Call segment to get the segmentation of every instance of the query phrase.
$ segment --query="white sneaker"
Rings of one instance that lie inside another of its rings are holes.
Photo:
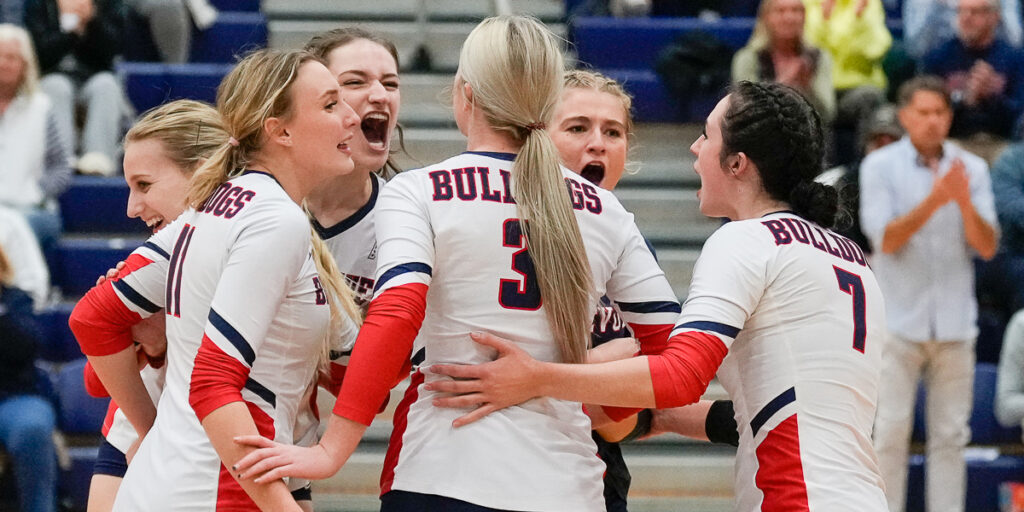
[[[90,152],[78,158],[75,168],[82,174],[105,176],[112,176],[115,172],[115,166],[111,159],[103,153],[97,152]]]

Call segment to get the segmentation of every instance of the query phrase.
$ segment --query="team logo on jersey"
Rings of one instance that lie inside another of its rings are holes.
[[[377,244],[375,240],[371,249],[367,255],[367,259],[371,260],[375,260],[377,252]]]
[[[324,290],[318,276],[311,277],[315,288],[316,298],[316,305],[322,305],[327,304],[327,296]]]

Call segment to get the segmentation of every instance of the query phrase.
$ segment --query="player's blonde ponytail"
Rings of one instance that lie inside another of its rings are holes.
[[[249,54],[232,69],[218,87],[216,107],[224,128],[230,136],[194,173],[186,198],[186,203],[196,209],[223,183],[244,170],[262,148],[264,137],[264,122],[271,117],[285,117],[291,110],[291,96],[289,92],[302,63],[321,60],[303,50],[280,50],[262,49]]]
[[[470,85],[474,106],[483,110],[491,127],[508,134],[523,144],[512,166],[513,192],[540,288],[544,308],[564,362],[579,363],[584,360],[589,341],[594,302],[592,278],[586,253],[559,164],[559,155],[545,128],[551,117],[562,90],[564,63],[556,37],[534,18],[523,16],[499,16],[486,19],[471,32],[464,44],[460,56],[459,78]]]

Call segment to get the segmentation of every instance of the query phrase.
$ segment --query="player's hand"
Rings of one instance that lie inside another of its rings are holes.
[[[121,260],[115,267],[108,270],[105,274],[98,277],[95,285],[98,286],[108,280],[116,277],[119,273],[125,266],[125,262]]]
[[[133,340],[139,343],[143,352],[151,359],[161,359],[165,356],[167,345],[165,325],[165,315],[161,310],[155,314],[133,325],[131,330]]]
[[[296,477],[314,480],[324,479],[333,476],[337,469],[326,450],[318,444],[311,447],[302,447],[278,443],[259,435],[235,436],[234,441],[240,445],[257,448],[236,462],[231,469],[238,479],[252,479],[254,483],[269,483],[285,477]]]
[[[450,377],[454,380],[438,380],[424,384],[427,390],[456,395],[433,399],[433,406],[449,408],[475,408],[471,412],[456,419],[452,427],[460,427],[476,421],[495,411],[524,402],[539,395],[537,391],[538,381],[536,377],[540,363],[510,341],[485,333],[472,333],[471,337],[475,342],[495,349],[499,356],[493,361],[476,365],[449,365],[439,364],[428,367],[431,373]]]

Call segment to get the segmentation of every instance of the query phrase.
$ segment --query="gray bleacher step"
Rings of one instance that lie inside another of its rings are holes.
[[[454,72],[458,65],[459,53],[463,42],[476,24],[465,22],[433,22],[427,25],[426,34],[422,33],[421,28],[414,22],[373,21],[357,23],[362,27],[379,34],[393,41],[398,49],[401,63],[406,66],[411,62],[413,54],[421,44],[427,45],[432,61],[433,70]],[[300,48],[316,33],[336,28],[341,25],[336,21],[306,20],[272,20],[268,22],[269,34],[269,45],[274,48]],[[564,38],[568,32],[564,24],[548,24],[554,33]]]
[[[633,213],[637,224],[643,234],[656,243],[681,244],[689,246],[698,246],[720,226],[720,221],[706,217],[700,213],[695,191],[691,189],[667,188],[646,188],[618,187],[614,192],[626,209]]]
[[[629,499],[629,509],[634,512],[731,512],[733,508],[733,497],[703,496],[639,496],[631,495]],[[376,494],[336,494],[315,492],[313,498],[315,509],[319,512],[377,512],[381,505]]]
[[[681,301],[687,296],[689,285],[692,279],[694,265],[700,252],[698,249],[666,249],[658,250],[656,246],[658,261],[659,265],[665,273],[674,292]]]
[[[305,19],[316,18],[343,21],[382,20],[396,20],[411,21],[416,19],[420,0],[386,0],[382,2],[368,2],[361,0],[262,0],[262,12],[272,19]],[[436,21],[456,21],[477,20],[494,14],[494,0],[426,0],[427,20]],[[561,20],[564,14],[564,3],[560,1],[546,0],[517,0],[508,2],[513,12],[531,14],[546,22],[555,22]]]

